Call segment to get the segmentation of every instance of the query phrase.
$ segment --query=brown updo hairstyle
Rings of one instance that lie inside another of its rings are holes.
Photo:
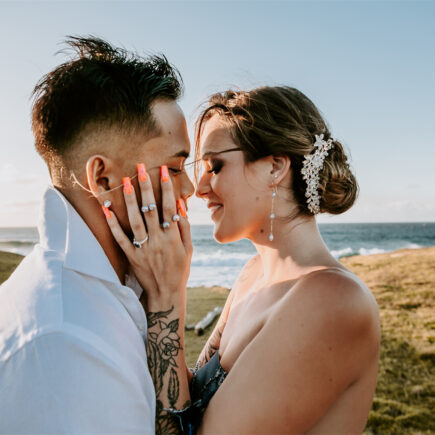
[[[245,163],[250,163],[270,155],[290,157],[292,176],[291,188],[298,207],[298,214],[312,216],[307,206],[305,194],[307,185],[303,179],[301,172],[304,156],[314,151],[315,135],[324,134],[324,141],[331,137],[328,127],[317,109],[309,98],[295,88],[283,86],[275,87],[266,86],[248,91],[236,91],[230,90],[212,95],[209,99],[207,107],[201,113],[196,123],[196,138],[195,161],[199,160],[200,152],[199,147],[203,126],[213,115],[218,114],[227,124],[233,140],[244,152]],[[340,214],[348,210],[355,202],[358,192],[358,184],[350,169],[347,157],[340,143],[334,139],[332,149],[328,152],[319,175],[320,181],[318,190],[320,197],[320,213]],[[199,169],[195,167],[196,178]]]

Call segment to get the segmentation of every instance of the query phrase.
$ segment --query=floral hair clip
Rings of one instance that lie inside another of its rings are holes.
[[[314,144],[315,152],[312,154],[308,154],[304,156],[303,167],[301,171],[302,177],[306,182],[307,186],[305,195],[307,199],[307,206],[311,213],[316,214],[320,213],[320,197],[318,192],[319,178],[319,174],[323,167],[323,164],[328,152],[333,146],[333,139],[331,138],[326,141],[324,139],[324,134],[314,136],[316,140]]]

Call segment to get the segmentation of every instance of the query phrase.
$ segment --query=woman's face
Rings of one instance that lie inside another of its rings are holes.
[[[202,169],[197,189],[196,195],[206,201],[215,225],[214,234],[216,240],[222,243],[230,242],[245,238],[258,241],[267,240],[271,200],[272,164],[269,158],[261,159],[252,163],[245,164],[244,153],[240,150],[233,150],[239,147],[233,140],[227,126],[218,115],[214,115],[204,125],[200,143],[200,152]]]

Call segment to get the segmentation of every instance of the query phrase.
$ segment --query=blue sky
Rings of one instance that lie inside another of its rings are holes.
[[[335,137],[347,145],[361,189],[359,201],[349,212],[337,217],[320,216],[319,222],[362,222],[435,221],[435,25],[435,2],[393,2],[268,1],[122,2],[8,2],[0,1],[0,226],[36,225],[39,200],[49,177],[44,164],[34,150],[30,124],[30,93],[40,77],[66,58],[61,55],[54,56],[66,35],[96,35],[138,52],[163,52],[181,71],[185,84],[185,95],[180,102],[191,128],[196,109],[210,93],[233,86],[248,88],[265,84],[286,84],[296,87],[308,95],[325,115]],[[198,199],[191,204],[190,218],[193,223],[210,223],[206,209]]]

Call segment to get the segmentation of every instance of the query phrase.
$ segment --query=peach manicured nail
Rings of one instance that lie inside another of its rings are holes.
[[[124,177],[123,180],[124,190],[126,194],[131,194],[132,192],[132,186],[131,181],[129,177]]]
[[[170,181],[169,180],[168,166],[164,165],[160,167],[161,171],[161,180],[164,182]]]
[[[177,204],[179,212],[179,213],[182,217],[186,217],[186,209],[184,200],[180,198],[180,199],[177,200]]]
[[[139,180],[142,181],[146,181],[147,179],[147,174],[145,166],[143,163],[141,163],[137,165],[138,175]]]
[[[107,219],[110,219],[111,217],[111,213],[109,209],[109,208],[102,206],[103,213],[104,213]]]

